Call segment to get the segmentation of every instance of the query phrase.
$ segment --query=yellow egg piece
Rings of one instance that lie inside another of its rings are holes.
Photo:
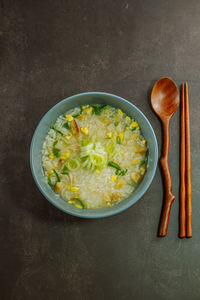
[[[79,190],[79,187],[73,186],[71,186],[71,191],[76,192]]]
[[[61,161],[62,160],[65,160],[66,158],[66,156],[60,156]]]
[[[124,135],[122,131],[121,133],[120,131],[119,136],[122,142]]]
[[[111,176],[111,179],[114,183],[117,179],[117,176],[116,175],[112,175],[114,176]]]
[[[107,132],[106,136],[107,138],[111,138],[112,134],[111,132]]]
[[[68,141],[69,140],[72,138],[72,133],[69,132],[65,137]]]
[[[70,151],[68,150],[66,150],[65,155],[65,156],[67,159],[70,155]]]
[[[85,112],[87,114],[91,114],[93,110],[93,107],[90,107],[86,109]]]
[[[139,164],[140,163],[140,159],[135,158],[134,160],[133,158],[132,164],[135,165]]]
[[[118,113],[122,116],[124,115],[121,109],[118,109]]]
[[[137,122],[135,121],[131,123],[130,127],[132,128],[136,127],[137,130],[139,126]]]
[[[85,115],[79,115],[78,118],[81,122],[82,121],[85,119]]]
[[[81,127],[81,132],[86,135],[88,135],[89,131],[87,127]]]
[[[70,122],[74,119],[73,118],[71,115],[67,115],[66,113],[65,118],[68,119],[66,120]]]
[[[146,170],[144,167],[141,167],[140,170],[140,174],[143,176],[145,174]]]

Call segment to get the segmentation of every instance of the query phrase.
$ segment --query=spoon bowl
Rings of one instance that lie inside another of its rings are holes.
[[[152,106],[155,112],[160,118],[162,120],[166,118],[170,118],[175,112],[179,106],[180,102],[178,89],[174,81],[169,78],[162,78],[158,81],[157,81],[153,88],[151,96],[151,100]]]

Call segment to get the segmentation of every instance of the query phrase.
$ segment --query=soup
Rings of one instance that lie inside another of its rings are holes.
[[[126,114],[120,109],[105,105],[87,105],[75,108],[68,111],[59,117],[49,130],[44,141],[42,151],[42,163],[47,182],[55,192],[60,195],[62,199],[80,209],[94,209],[111,206],[122,201],[131,195],[140,183],[146,172],[148,156],[148,152],[147,143],[143,136],[139,125],[136,120]]]

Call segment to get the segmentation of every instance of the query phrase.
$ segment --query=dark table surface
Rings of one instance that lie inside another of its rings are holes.
[[[0,76],[1,130],[0,185],[1,189],[0,206],[0,299],[54,299],[130,299],[169,300],[174,299],[189,300],[200,299],[200,227],[199,156],[200,70],[200,1],[195,0],[113,1],[80,0],[76,1],[14,1],[0,0]],[[173,188],[176,198],[172,208],[167,238],[160,238],[156,236],[163,196],[162,178],[159,167],[149,189],[140,201],[123,213],[106,219],[90,220],[81,219],[65,214],[54,207],[41,195],[34,182],[29,168],[29,149],[32,136],[36,126],[43,115],[54,105],[62,99],[74,94],[87,91],[104,91],[120,95],[135,104],[149,119],[156,133],[160,152],[161,144],[161,125],[150,106],[150,92],[155,81],[162,76],[172,77],[180,87],[182,81],[188,81],[189,87],[191,126],[192,181],[193,199],[193,239],[178,239],[179,183],[179,133],[180,111],[175,114],[170,125],[170,166]]]

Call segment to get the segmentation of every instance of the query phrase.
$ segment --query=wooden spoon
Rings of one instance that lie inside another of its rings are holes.
[[[153,88],[151,96],[151,103],[153,108],[155,112],[162,121],[163,129],[163,142],[162,155],[160,161],[162,171],[164,179],[165,191],[165,199],[162,212],[160,226],[159,230],[158,235],[162,237],[167,235],[167,232],[171,206],[175,198],[174,194],[172,192],[172,185],[168,162],[169,146],[169,121],[172,116],[176,111],[179,106],[180,102],[179,92],[177,87],[175,83],[169,78],[162,78],[157,81]]]

